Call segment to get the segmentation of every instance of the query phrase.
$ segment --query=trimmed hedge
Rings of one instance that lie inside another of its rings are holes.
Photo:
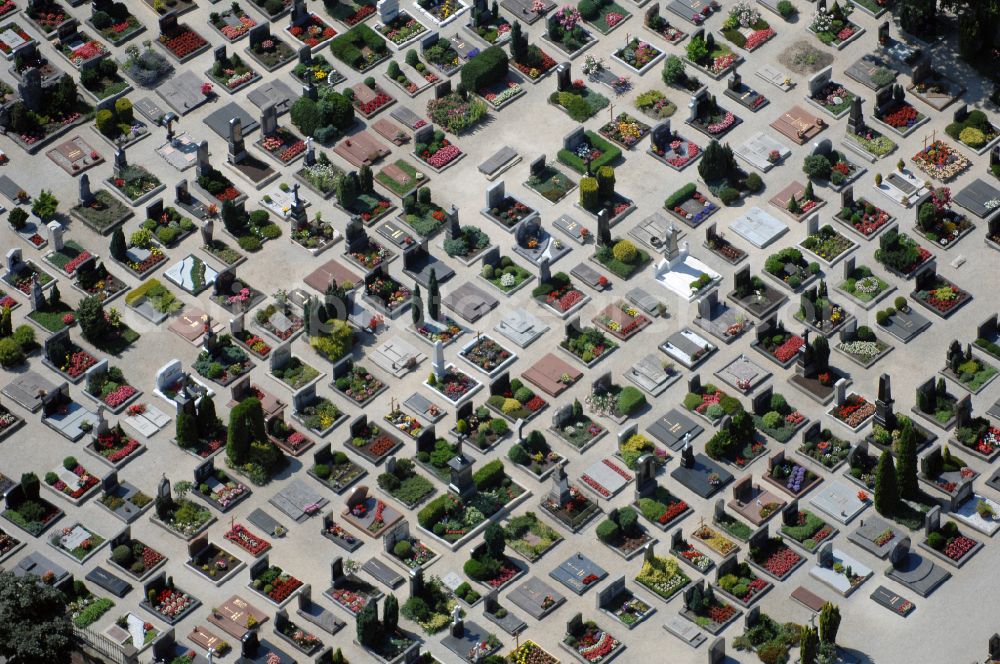
[[[603,138],[598,134],[589,130],[584,133],[591,145],[602,152],[601,156],[591,162],[591,169],[594,173],[601,167],[615,162],[621,155],[621,150],[616,146]],[[562,148],[557,154],[559,161],[582,173],[586,173],[586,162],[571,151]]]
[[[361,23],[353,27],[333,40],[330,45],[330,51],[338,59],[356,69],[362,69],[364,59],[360,47],[366,46],[380,55],[386,51],[386,44],[382,36],[365,24]]]
[[[473,478],[476,485],[479,490],[487,490],[498,486],[506,477],[506,475],[502,461],[497,459],[486,464],[473,474]]]
[[[437,523],[443,519],[446,514],[448,501],[448,495],[442,495],[430,502],[418,512],[418,523],[425,528],[431,528]]]
[[[664,203],[665,208],[670,209],[686,201],[693,196],[697,188],[695,183],[690,183],[676,191],[667,198]]]
[[[462,83],[468,91],[478,91],[504,79],[507,75],[509,59],[507,53],[497,46],[493,46],[484,50],[470,60],[462,67],[460,75]]]

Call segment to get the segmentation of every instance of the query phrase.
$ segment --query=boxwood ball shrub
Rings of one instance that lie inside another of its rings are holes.
[[[616,260],[625,263],[631,263],[635,261],[637,254],[636,246],[630,240],[619,240],[614,246],[612,250],[612,254]]]
[[[764,187],[761,177],[756,173],[751,173],[746,177],[744,184],[751,193],[759,193]]]
[[[596,533],[599,539],[603,542],[613,542],[619,538],[621,530],[619,525],[610,519],[606,519],[599,524],[596,530]]]
[[[731,205],[739,199],[740,195],[737,189],[730,187],[725,187],[720,190],[718,195],[722,203],[727,206]]]
[[[831,173],[832,167],[829,161],[825,156],[819,155],[811,155],[805,158],[803,166],[803,171],[810,177],[818,179],[829,179]]]

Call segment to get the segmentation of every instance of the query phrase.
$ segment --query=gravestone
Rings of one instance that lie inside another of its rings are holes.
[[[44,310],[46,306],[46,300],[37,274],[32,273],[30,280],[30,288],[29,297],[32,311],[37,311]],[[49,340],[53,339],[50,336]]]
[[[245,313],[241,313],[234,316],[234,318],[230,319],[229,323],[230,335],[236,336],[242,333],[245,328]]]
[[[505,185],[503,180],[500,180],[487,187],[486,194],[486,202],[485,209],[490,210],[501,207],[506,198],[505,189]]]
[[[434,343],[432,359],[432,365],[434,374],[439,380],[443,378],[446,372],[447,365],[444,358],[443,345],[439,339]]]
[[[771,410],[770,405],[771,399],[773,395],[773,388],[768,386],[752,398],[752,410],[754,414],[762,415]]]
[[[23,76],[21,83],[18,84],[18,93],[27,109],[33,111],[38,112],[42,110],[43,92],[41,77],[41,72],[38,68],[27,69]]]
[[[760,620],[760,609],[759,605],[755,605],[746,611],[744,618],[744,624],[745,630],[749,630],[758,624]]]
[[[5,255],[6,259],[6,268],[9,273],[18,273],[22,268],[22,250],[15,247],[7,251]]]
[[[610,604],[620,595],[626,591],[625,575],[622,575],[608,584],[596,594],[595,599],[596,608],[599,610],[605,606]]]
[[[273,347],[269,367],[272,373],[280,370],[289,364],[292,358],[292,352],[290,343],[286,342]]]
[[[832,142],[826,138],[814,141],[811,154],[814,156],[829,156],[833,148]]]
[[[941,514],[941,510],[940,506],[936,505],[925,513],[924,528],[925,536],[929,537],[931,533],[936,532],[940,529],[941,525],[940,520]]]
[[[94,198],[90,185],[89,175],[85,173],[80,177],[79,184],[79,201],[81,205],[86,206],[93,202]]]
[[[268,23],[264,22],[253,27],[248,31],[249,42],[252,48],[256,47],[262,42],[270,38],[270,27]]]
[[[159,19],[158,24],[160,34],[169,38],[178,29],[178,18],[176,12],[168,12]]]
[[[164,209],[163,200],[159,198],[146,207],[146,219],[151,219],[159,221],[163,215]]]
[[[200,228],[201,237],[204,246],[212,246],[213,242],[214,228],[214,222],[212,218],[207,218]]]
[[[552,429],[561,429],[573,421],[574,417],[572,404],[566,404],[555,409],[552,415]]]
[[[891,379],[889,374],[884,373],[879,376],[878,393],[876,401],[876,411],[874,417],[874,423],[880,425],[889,430],[895,429],[896,419],[893,410],[894,401],[891,395]]]
[[[794,526],[798,525],[798,519],[799,507],[797,499],[792,499],[782,510],[781,516],[783,525],[790,526]]]
[[[188,187],[188,183],[186,179],[181,179],[175,186],[175,202],[188,204],[191,199],[190,193]]]
[[[865,130],[866,126],[863,115],[863,110],[862,106],[863,100],[860,96],[855,96],[852,102],[847,124],[848,131],[857,134],[861,133]]]
[[[691,433],[686,431],[682,444],[680,466],[684,468],[690,469],[695,466],[695,459],[693,449],[691,442]]]
[[[208,174],[213,170],[209,162],[209,146],[207,140],[203,140],[198,144],[197,156],[196,173],[200,176]]]
[[[559,505],[564,505],[570,501],[571,497],[569,482],[564,469],[561,465],[553,474],[553,481],[548,496],[549,499]]]
[[[242,122],[237,116],[229,120],[229,132],[227,141],[228,147],[227,160],[233,164],[241,164],[247,159],[247,155],[242,128]]]
[[[908,560],[911,542],[909,537],[901,537],[889,551],[889,560],[893,567],[897,569],[906,565]]]
[[[314,84],[311,80],[302,85],[302,96],[314,101],[318,101],[318,90]]]
[[[603,208],[598,212],[597,219],[598,225],[597,240],[597,244],[601,246],[611,246],[612,240],[610,226],[610,221],[611,213],[607,208]]]
[[[827,568],[831,568],[834,562],[833,551],[833,547],[832,543],[828,542],[819,549],[817,560],[820,567]]]
[[[713,506],[713,516],[714,520],[725,519],[726,515],[725,508],[725,502],[723,498],[718,498],[715,502]],[[737,488],[733,487],[734,495],[736,495]]]
[[[124,171],[128,168],[128,164],[125,151],[123,148],[118,148],[115,152],[114,164],[113,168],[115,177],[123,177]]]
[[[557,84],[557,91],[561,92],[569,90],[572,88],[571,74],[571,63],[567,62],[563,62],[556,66]]]
[[[52,221],[47,224],[47,234],[52,250],[57,251],[63,250],[64,246],[64,227],[57,221]]]
[[[824,89],[832,80],[832,74],[833,70],[832,65],[822,69],[817,72],[807,80],[809,95],[814,96]]]
[[[452,239],[461,237],[462,235],[461,227],[459,221],[459,210],[453,203],[446,213],[446,228],[445,226],[446,239]]]
[[[563,148],[571,152],[576,152],[576,150],[586,139],[585,130],[583,126],[580,126],[564,136],[563,141]]]
[[[299,25],[309,18],[309,13],[307,9],[305,0],[293,0],[291,12],[290,21],[293,26]]]
[[[877,32],[877,37],[878,45],[883,46],[888,44],[890,40],[890,21],[885,21],[879,25]]]
[[[477,491],[476,484],[473,477],[473,467],[474,463],[471,459],[460,454],[451,458],[448,463],[450,474],[449,490],[458,495],[460,499],[464,500],[475,495]]]
[[[635,501],[637,501],[653,492],[656,487],[656,467],[655,456],[648,454],[641,455],[636,463]]]
[[[955,404],[955,424],[956,430],[970,426],[972,422],[972,408],[971,395],[966,395]]]
[[[418,128],[413,131],[413,140],[415,144],[423,143],[425,144],[433,141],[434,133],[434,125],[430,124],[426,124]]]
[[[383,25],[387,25],[396,19],[399,14],[399,0],[378,0],[377,7],[379,14],[379,20]]]
[[[446,80],[439,83],[434,86],[435,95],[435,99],[441,99],[451,94],[452,90],[451,80]]]
[[[538,273],[539,283],[547,283],[551,280],[550,259],[547,257],[543,257],[538,265]]]
[[[734,71],[728,79],[727,83],[727,87],[730,91],[737,92],[741,90],[742,85],[741,76],[738,72]]]
[[[529,163],[529,169],[530,175],[538,177],[544,172],[546,165],[546,154],[542,154]]]
[[[261,122],[261,126],[262,136],[267,137],[272,136],[278,131],[278,117],[276,105],[272,102],[262,109]]]
[[[307,136],[305,140],[306,146],[306,150],[304,160],[305,166],[312,166],[316,164],[315,150],[312,137]]]

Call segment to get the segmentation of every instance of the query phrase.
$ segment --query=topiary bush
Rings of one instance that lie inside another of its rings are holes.
[[[405,559],[409,557],[412,551],[412,546],[410,542],[405,540],[397,541],[393,548],[393,552],[396,557],[403,559]]]
[[[819,155],[811,155],[805,158],[803,166],[803,170],[809,177],[819,179],[829,179],[832,171],[832,167],[829,161],[825,156]]]
[[[606,519],[599,524],[596,529],[596,533],[598,537],[602,542],[609,543],[616,541],[621,536],[621,529],[619,525],[610,519]]]
[[[600,206],[599,189],[598,179],[588,176],[581,178],[579,187],[580,195],[580,203],[582,207],[592,210],[596,209]]]
[[[739,191],[731,187],[724,187],[719,192],[718,196],[723,204],[729,206],[736,202],[740,197]]]
[[[637,251],[635,246],[630,240],[620,240],[613,246],[612,253],[615,259],[623,263],[629,264],[635,262],[637,255]]]
[[[622,389],[617,398],[616,408],[621,414],[630,415],[638,411],[645,406],[646,402],[645,395],[637,388],[631,386],[627,386]]]

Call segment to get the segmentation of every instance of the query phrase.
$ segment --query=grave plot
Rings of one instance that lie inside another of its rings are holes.
[[[837,534],[838,530],[826,522],[823,518],[808,510],[799,509],[797,499],[791,501],[782,511],[780,533],[809,553],[813,552],[827,541],[831,539]]]
[[[754,207],[731,224],[730,229],[738,235],[748,241],[757,248],[763,248],[771,244],[788,231],[788,226],[778,220],[759,207]]]
[[[702,27],[693,32],[686,48],[685,62],[714,79],[718,80],[733,70],[743,62],[743,58],[737,55],[727,46],[716,42],[714,34],[710,32],[706,35]],[[676,5],[681,4],[686,0],[680,0],[680,2],[673,2],[666,8],[674,11]],[[696,25],[702,21],[695,21]]]
[[[753,362],[745,355],[740,355],[717,371],[714,375],[744,395],[749,393],[765,382],[771,376],[771,372]]]
[[[253,563],[250,567],[250,581],[247,586],[274,604],[280,606],[284,605],[302,585],[301,581],[283,571],[280,567],[270,564],[268,556],[264,555]]]
[[[829,470],[834,470],[840,467],[846,460],[851,448],[850,443],[832,434],[829,429],[821,428],[819,423],[814,423],[801,435],[801,445],[796,449],[797,453],[821,465]]]
[[[689,328],[685,327],[671,335],[657,347],[661,351],[686,368],[693,369],[704,361],[717,350],[716,346]]]
[[[635,363],[626,371],[625,376],[640,388],[653,396],[660,396],[666,389],[680,378],[680,372],[672,362],[665,361],[653,353],[646,355]]]
[[[712,585],[706,586],[704,579],[698,579],[695,583],[684,590],[683,601],[683,607],[679,613],[681,617],[697,625],[713,635],[719,634],[742,614],[742,611],[726,600],[717,596]]]
[[[923,597],[929,596],[934,590],[951,577],[951,573],[943,569],[926,558],[910,550],[910,537],[904,537],[894,544],[889,554],[891,565],[886,571],[886,576]]]
[[[53,534],[49,543],[57,550],[82,564],[97,554],[106,542],[105,538],[79,523],[68,526],[64,526],[59,533]]]
[[[743,4],[732,8],[722,26],[720,34],[736,46],[750,52],[754,51],[762,46],[777,34],[761,16],[759,11],[754,7]]]
[[[925,181],[920,180],[908,169],[904,168],[900,169],[897,164],[897,169],[891,172],[876,185],[876,189],[885,196],[908,208],[925,197],[928,192],[928,188]]]
[[[239,596],[234,595],[212,610],[207,617],[207,621],[239,641],[243,639],[250,630],[262,626],[269,620],[269,616],[262,611]],[[205,630],[199,627],[195,630]]]
[[[379,20],[375,27],[378,32],[389,40],[393,48],[398,51],[404,48],[418,39],[420,35],[426,32],[427,28],[404,10],[399,9],[398,3],[393,3],[380,9]]]
[[[202,535],[191,542],[188,547],[190,558],[184,565],[204,577],[210,583],[219,586],[232,578],[245,567],[245,562],[227,552],[217,545],[209,541],[207,535]]]
[[[747,476],[732,486],[733,499],[726,504],[738,514],[756,526],[760,526],[781,510],[787,504],[784,500],[761,485],[753,483],[752,477]],[[727,514],[718,501],[713,521],[729,534],[744,541],[748,539],[752,531],[744,524]],[[797,478],[790,478],[787,483],[780,484],[778,488],[788,489],[790,493],[796,494],[792,489],[796,484]],[[769,466],[766,477],[770,477],[774,467],[781,467],[784,463],[783,456],[779,462]],[[805,493],[801,488],[807,479],[803,476],[797,493]]]
[[[808,93],[806,101],[824,111],[835,119],[840,119],[848,113],[854,100],[857,95],[841,84],[833,80],[833,67],[825,67],[808,79]]]
[[[852,324],[840,332],[838,344],[834,347],[837,351],[843,353],[850,359],[865,368],[870,367],[895,347],[883,341],[867,326],[856,327]]]
[[[58,144],[53,148],[46,152],[46,156],[59,167],[72,176],[77,176],[92,168],[101,164],[105,161],[102,155],[81,138],[77,136]]]
[[[230,43],[234,43],[248,34],[251,29],[257,25],[256,21],[236,2],[233,6],[221,12],[214,12],[210,15],[209,24]]]
[[[815,116],[796,104],[776,119],[770,126],[799,145],[812,141],[827,125],[823,119]]]
[[[600,657],[602,661],[611,661],[626,649],[626,645],[611,633],[604,630],[593,621],[589,620],[584,621],[579,612],[567,623],[565,635],[559,645],[570,653],[576,660],[584,663],[594,661],[594,657]]]
[[[722,561],[717,568],[715,588],[723,595],[743,607],[748,608],[757,601],[773,587],[771,583],[757,576],[748,562],[737,562],[736,556],[732,556]]]
[[[853,187],[842,191],[841,204],[841,210],[835,214],[834,218],[865,239],[870,239],[879,233],[895,220],[888,212],[875,206],[864,198],[854,199],[853,194]],[[880,238],[880,249],[896,250],[895,244],[896,240],[887,240],[888,247],[882,247],[883,242]],[[904,272],[910,272],[910,264],[899,259],[898,263],[900,267],[905,268]],[[907,258],[919,259],[919,256]],[[923,261],[918,261],[916,265],[920,265]]]
[[[671,128],[669,119],[665,119],[652,128],[650,148],[646,151],[659,161],[677,171],[681,171],[700,157],[703,149],[697,144],[685,138]],[[691,225],[689,220],[694,218],[694,210],[691,217],[684,213],[678,212],[682,217],[686,221]],[[669,207],[665,204],[665,208],[669,210],[682,201],[675,201],[673,206]],[[697,200],[708,205],[712,205],[706,201]],[[667,199],[670,202],[672,197]]]
[[[799,308],[793,316],[796,320],[802,323],[810,330],[818,334],[832,335],[845,326],[854,323],[854,317],[829,296],[825,280],[821,279],[818,286],[805,289],[800,295],[800,303]],[[817,251],[827,251],[818,247]],[[829,242],[835,242],[831,238]]]
[[[196,489],[192,494],[207,503],[220,512],[224,513],[230,510],[250,496],[252,492],[248,487],[232,477],[223,470],[214,468],[214,459],[209,459],[196,467],[194,475],[194,484]]]
[[[859,492],[852,492],[851,488],[838,481],[834,480],[823,483],[809,500],[810,505],[843,525],[848,524],[869,506],[869,502],[858,497]]]
[[[514,231],[516,243],[513,248],[516,253],[538,267],[554,263],[570,252],[570,248],[564,245],[563,241],[554,237],[542,227],[539,217],[531,217],[518,224]],[[494,270],[494,280],[504,281],[502,274],[499,278]],[[515,289],[524,279],[520,279],[511,289]],[[504,290],[504,284],[500,283],[501,290]],[[517,273],[517,277],[525,276]]]
[[[681,529],[676,529],[672,534],[671,539],[670,552],[680,561],[699,572],[704,574],[711,570],[715,565],[714,561],[706,555],[699,549],[687,541],[684,537]]]
[[[743,122],[742,120],[729,111],[721,107],[714,101],[714,97],[708,97],[706,92],[702,91],[693,96],[689,105],[690,111],[690,117],[684,122],[702,133],[714,139],[720,139]]]
[[[928,57],[926,60],[922,60],[914,66],[911,75],[911,84],[905,89],[918,99],[936,110],[941,111],[960,98],[965,91],[965,88],[934,67],[932,58]]]
[[[727,80],[726,88],[724,91],[725,96],[735,101],[745,108],[755,113],[770,103],[768,98],[742,82],[741,76],[737,72],[733,72]]]
[[[16,255],[8,252],[5,272],[2,278],[5,283],[14,288],[24,296],[30,296],[36,280],[42,291],[55,283],[54,277],[30,260],[25,261],[21,259],[20,250],[16,250]]]
[[[925,198],[918,206],[916,232],[942,249],[947,249],[955,244],[962,238],[973,231],[975,225],[964,215],[951,208],[952,199],[950,189],[945,187],[931,189],[929,198]]]
[[[855,258],[846,258],[843,267],[842,281],[835,289],[847,295],[853,301],[864,308],[869,309],[896,289],[871,270],[867,265],[855,266]]]
[[[706,238],[703,246],[708,249],[714,254],[731,265],[735,265],[741,262],[749,254],[733,244],[721,234],[717,233],[715,228],[715,224],[713,223],[706,228]]]
[[[177,624],[201,605],[200,601],[180,588],[174,585],[172,578],[163,572],[145,583],[143,587],[143,594],[145,598],[139,603],[141,607],[169,625]]]
[[[957,284],[936,273],[936,267],[932,266],[916,274],[915,283],[915,288],[910,295],[915,302],[942,318],[948,318],[963,305],[972,300],[971,293],[961,289]],[[962,383],[969,383],[969,377],[962,377]]]
[[[854,8],[853,4],[845,4],[845,7],[835,3],[828,9],[820,8],[812,19],[807,28],[809,32],[815,35],[818,40],[837,49],[842,49],[865,32],[864,28],[848,19]]]
[[[801,565],[805,563],[805,558],[787,545],[781,536],[770,536],[766,526],[754,533],[749,542],[750,553],[747,561],[750,566],[762,571],[769,576],[777,581],[787,580],[794,571]]]
[[[308,474],[316,479],[336,493],[341,493],[365,475],[366,471],[359,465],[351,461],[346,454],[340,451],[332,452],[329,444],[324,444],[313,453],[314,463],[308,470]]]
[[[783,211],[796,221],[800,221],[815,212],[827,203],[816,195],[811,180],[804,186],[796,180],[792,182],[769,199],[770,204]]]
[[[843,551],[833,548],[832,544],[827,543],[821,547],[817,564],[810,568],[810,575],[826,585],[832,588],[845,597],[852,593],[872,575],[872,570]]]
[[[294,0],[291,12],[290,25],[284,29],[301,44],[307,46],[314,52],[320,50],[328,45],[333,46],[332,39],[337,35],[337,31],[326,23],[317,14],[309,13],[304,4]]]
[[[169,480],[162,478],[159,484],[157,494],[164,499],[165,506],[162,510],[158,509],[152,517],[153,522],[175,536],[188,541],[207,529],[210,524],[214,522],[215,518],[208,509],[196,504],[185,497],[177,495],[171,497]]]
[[[916,609],[915,604],[901,596],[895,593],[885,586],[878,586],[869,597],[878,604],[905,618]]]
[[[70,398],[68,386],[65,382],[59,388],[45,396],[42,410],[42,423],[53,429],[72,442],[77,441],[90,431],[101,425],[101,420],[97,413],[89,410]]]
[[[890,129],[897,134],[904,137],[910,135],[921,125],[927,122],[929,118],[905,101],[905,94],[901,85],[895,83],[893,86],[884,88],[876,92],[873,119],[880,124]]]
[[[403,518],[399,512],[389,506],[383,501],[369,494],[366,486],[359,486],[353,490],[346,503],[347,507],[341,514],[341,518],[356,528],[372,537],[376,537]]]
[[[178,12],[173,11],[162,16],[159,20],[159,36],[158,43],[179,63],[184,63],[192,59],[209,48],[209,43],[199,34],[185,24],[178,22]],[[191,8],[195,6],[193,2],[189,3],[184,0],[179,0]]]
[[[745,142],[734,150],[734,154],[755,168],[765,173],[781,162],[791,154],[791,150],[780,142],[758,131],[758,133],[754,134]]]
[[[151,623],[140,618],[130,612],[116,619],[115,623],[104,630],[103,634],[113,642],[123,645],[129,644],[138,652],[149,647],[159,634],[159,630]]]

